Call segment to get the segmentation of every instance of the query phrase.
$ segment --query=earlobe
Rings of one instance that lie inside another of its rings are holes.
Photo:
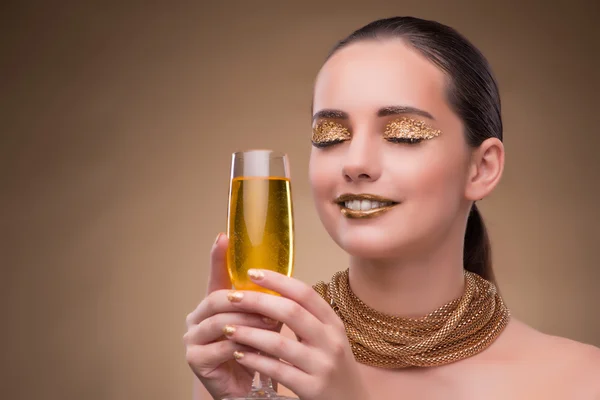
[[[481,200],[487,196],[495,189],[501,178],[504,166],[504,148],[502,142],[496,138],[488,138],[477,148],[473,149],[471,160],[470,171],[465,193],[467,199],[473,201]]]

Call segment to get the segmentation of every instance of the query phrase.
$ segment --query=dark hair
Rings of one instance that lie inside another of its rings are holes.
[[[450,106],[461,119],[465,127],[466,142],[473,147],[479,147],[487,138],[497,138],[502,141],[503,127],[501,117],[501,106],[497,84],[487,61],[481,52],[463,36],[454,29],[437,22],[411,17],[393,17],[372,22],[354,32],[346,38],[337,43],[329,54],[328,58],[342,48],[354,42],[368,40],[393,39],[401,39],[419,52],[443,71],[448,77],[447,97]],[[474,202],[468,218],[463,251],[464,268],[479,275],[488,280],[494,281],[491,257],[491,248],[487,232],[481,215]]]

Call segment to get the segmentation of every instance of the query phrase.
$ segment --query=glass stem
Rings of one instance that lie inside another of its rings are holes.
[[[273,391],[272,381],[270,377],[263,375],[265,374],[260,374],[259,372],[255,372],[253,381],[252,390],[255,391]]]
[[[262,374],[255,370],[252,386],[251,392],[255,394],[266,395],[270,396],[271,395],[275,395],[276,393],[273,387],[272,380],[269,376]]]

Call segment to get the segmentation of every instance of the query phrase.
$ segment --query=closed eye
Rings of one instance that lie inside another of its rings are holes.
[[[394,143],[403,143],[412,145],[420,143],[423,140],[428,140],[437,137],[441,132],[420,120],[406,117],[402,117],[390,122],[386,127],[384,134],[384,138]]]
[[[394,143],[417,144],[423,141],[425,139],[417,138],[395,137],[389,137],[385,139],[393,143]]]
[[[322,148],[332,146],[347,140],[351,139],[351,133],[347,127],[336,121],[327,120],[318,122],[314,128],[313,128],[311,141],[315,147]]]
[[[345,139],[337,139],[333,140],[320,142],[312,141],[312,145],[317,148],[323,148],[330,147],[332,146],[343,142],[347,140]]]

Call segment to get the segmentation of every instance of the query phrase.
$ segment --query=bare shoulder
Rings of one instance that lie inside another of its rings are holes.
[[[555,352],[560,359],[564,360],[566,369],[574,374],[584,377],[593,378],[593,382],[597,382],[600,375],[600,348],[589,344],[575,341],[567,338],[545,334],[538,331],[540,338],[540,351]]]
[[[592,345],[580,342],[563,337],[546,334],[523,323],[515,320],[511,325],[511,329],[507,336],[511,342],[520,342],[521,346],[511,346],[521,353],[526,365],[534,366],[542,379],[557,379],[554,383],[570,390],[577,390],[580,394],[577,398],[600,399],[600,348]]]
[[[561,361],[567,365],[573,366],[580,365],[581,369],[593,367],[600,368],[600,348],[590,344],[580,342],[563,337],[547,334],[533,328],[519,321],[515,321],[514,329],[523,340],[528,344],[532,355],[536,355],[540,357],[544,354],[554,354],[554,356],[546,356],[542,358],[551,357],[557,361]],[[580,373],[585,371],[576,371]]]

